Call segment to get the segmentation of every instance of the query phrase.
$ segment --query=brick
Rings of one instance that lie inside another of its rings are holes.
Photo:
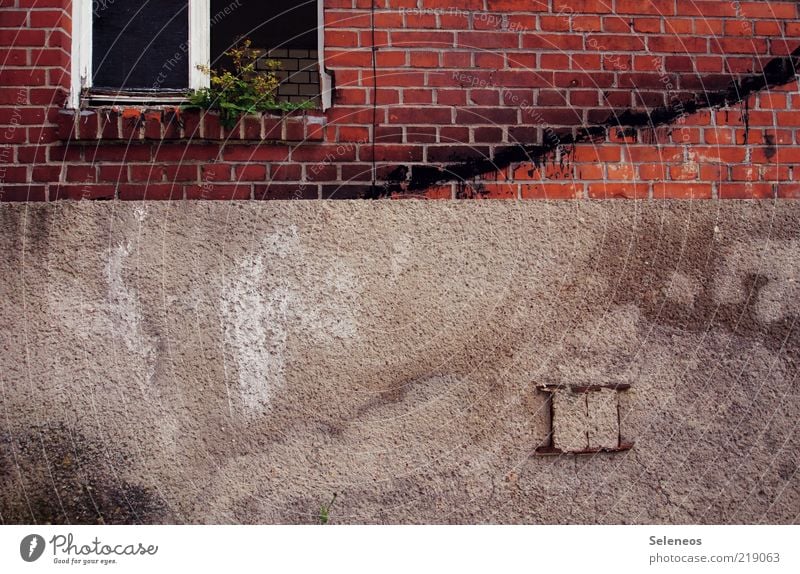
[[[156,162],[185,162],[193,160],[203,160],[208,161],[216,158],[220,152],[220,147],[214,144],[192,145],[184,145],[177,143],[164,144],[157,146],[153,159]]]
[[[579,199],[583,197],[584,191],[582,183],[555,183],[543,182],[534,184],[520,184],[520,195],[522,199]]]
[[[653,189],[653,199],[712,199],[712,189],[710,184],[706,183],[663,182],[654,184]]]
[[[0,180],[4,183],[27,183],[28,177],[28,166],[17,166],[0,164]],[[47,181],[47,179],[41,179],[35,178],[34,181]]]
[[[163,180],[165,176],[164,174],[165,170],[164,166],[147,164],[145,165],[129,165],[129,173],[130,181],[135,182],[159,182]]]
[[[77,118],[78,136],[80,140],[88,140],[97,139],[99,132],[99,121],[98,114],[93,111],[86,111],[80,113]]]
[[[16,185],[0,184],[0,202],[39,202],[47,200],[47,192],[45,185],[32,185],[28,184],[22,185]]]
[[[590,183],[587,185],[589,198],[596,199],[642,199],[648,197],[648,184],[638,182],[626,183],[604,183]]]
[[[201,185],[192,185],[184,186],[183,192],[186,199],[205,200],[244,200],[251,199],[252,193],[252,186],[249,184],[232,184],[205,183]]]
[[[303,141],[305,138],[305,127],[302,118],[291,118],[284,122],[284,126],[283,139],[286,141]]]
[[[199,166],[197,165],[180,163],[181,164],[176,164],[164,166],[165,175],[168,182],[172,182],[185,181],[185,182],[198,181],[199,173]]]
[[[74,184],[60,184],[49,187],[49,201],[64,200],[109,200],[114,199],[116,192],[116,186],[107,184],[93,184],[89,183],[84,185]]]
[[[126,165],[100,165],[97,169],[97,180],[100,182],[109,182],[113,183],[128,182],[128,170]]]
[[[343,200],[362,199],[369,197],[372,192],[371,186],[361,184],[357,185],[341,184],[336,184],[332,185],[325,185],[321,186],[321,195],[322,199],[339,199]]]
[[[77,130],[77,124],[76,115],[70,111],[63,110],[59,112],[57,119],[58,131],[58,137],[62,140],[69,140],[75,138]]]
[[[317,199],[319,195],[318,188],[316,185],[293,183],[295,184],[277,184],[272,183],[265,185],[254,185],[254,199],[261,200],[281,200],[304,199]]]
[[[375,161],[408,162],[420,162],[423,158],[423,149],[419,146],[404,145],[400,146],[396,145],[383,145],[377,144],[374,146],[364,146],[359,152],[359,159],[363,161],[371,161],[374,155]]]
[[[409,107],[395,107],[389,110],[389,123],[404,124],[413,123],[423,118],[426,124],[448,124],[452,123],[452,109],[445,107],[427,107],[423,108]]]
[[[123,184],[118,186],[118,198],[123,201],[146,200],[175,200],[183,198],[183,192],[181,188],[172,184]]]
[[[235,179],[239,181],[265,181],[267,174],[267,166],[263,164],[247,164],[243,165],[238,165],[235,167],[234,174]]]
[[[730,183],[724,182],[719,184],[718,190],[720,199],[768,199],[773,197],[773,185],[765,183]]]

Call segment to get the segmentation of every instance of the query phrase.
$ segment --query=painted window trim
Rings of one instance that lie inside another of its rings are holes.
[[[71,70],[71,88],[67,104],[69,108],[80,109],[81,99],[84,90],[92,87],[92,65],[93,51],[92,40],[93,4],[92,0],[73,0],[72,5],[72,20],[73,24]],[[200,89],[209,85],[209,77],[197,68],[199,66],[210,67],[210,57],[211,17],[210,0],[189,0],[189,89]],[[317,0],[318,10],[318,20],[317,24],[321,98],[323,111],[330,107],[332,99],[331,90],[332,84],[330,75],[326,71],[324,65],[324,0]]]
[[[211,16],[210,0],[189,0],[189,89],[198,89],[209,86],[209,76],[201,71],[198,66],[208,68],[210,64]]]
[[[324,14],[324,6],[325,0],[317,0],[318,11],[317,24],[318,39],[317,43],[318,61],[318,68],[320,76],[321,109],[324,111],[328,110],[332,104],[332,90],[333,84],[332,79],[325,66],[325,56],[324,25],[325,21]]]

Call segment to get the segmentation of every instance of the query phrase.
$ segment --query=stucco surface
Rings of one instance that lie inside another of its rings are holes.
[[[0,205],[0,513],[3,522],[316,523],[320,506],[339,494],[330,514],[333,523],[797,523],[800,512],[798,363],[800,296],[800,204],[788,202],[294,202],[75,203]],[[539,457],[534,450],[547,441],[549,423],[543,384],[631,384],[620,397],[620,436],[636,444],[629,452]]]

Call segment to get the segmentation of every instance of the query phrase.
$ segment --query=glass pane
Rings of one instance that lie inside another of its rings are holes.
[[[271,0],[267,2],[260,0],[211,0],[211,16],[212,27],[211,58],[213,63],[241,37],[249,37],[255,47],[267,49],[280,48],[291,48],[311,50],[317,50],[317,0]]]
[[[153,90],[186,89],[188,85],[188,0],[110,0],[93,3],[93,87],[129,90]]]

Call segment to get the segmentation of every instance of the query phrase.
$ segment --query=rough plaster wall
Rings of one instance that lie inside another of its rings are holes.
[[[339,495],[331,514],[333,522],[688,522],[797,522],[800,509],[797,361],[797,274],[800,262],[800,204],[729,202],[475,202],[63,203],[0,206],[0,519],[7,522],[143,522],[312,522],[335,491]],[[621,434],[637,444],[627,453],[538,457],[533,451],[547,440],[549,417],[538,384],[632,384],[622,396]]]

